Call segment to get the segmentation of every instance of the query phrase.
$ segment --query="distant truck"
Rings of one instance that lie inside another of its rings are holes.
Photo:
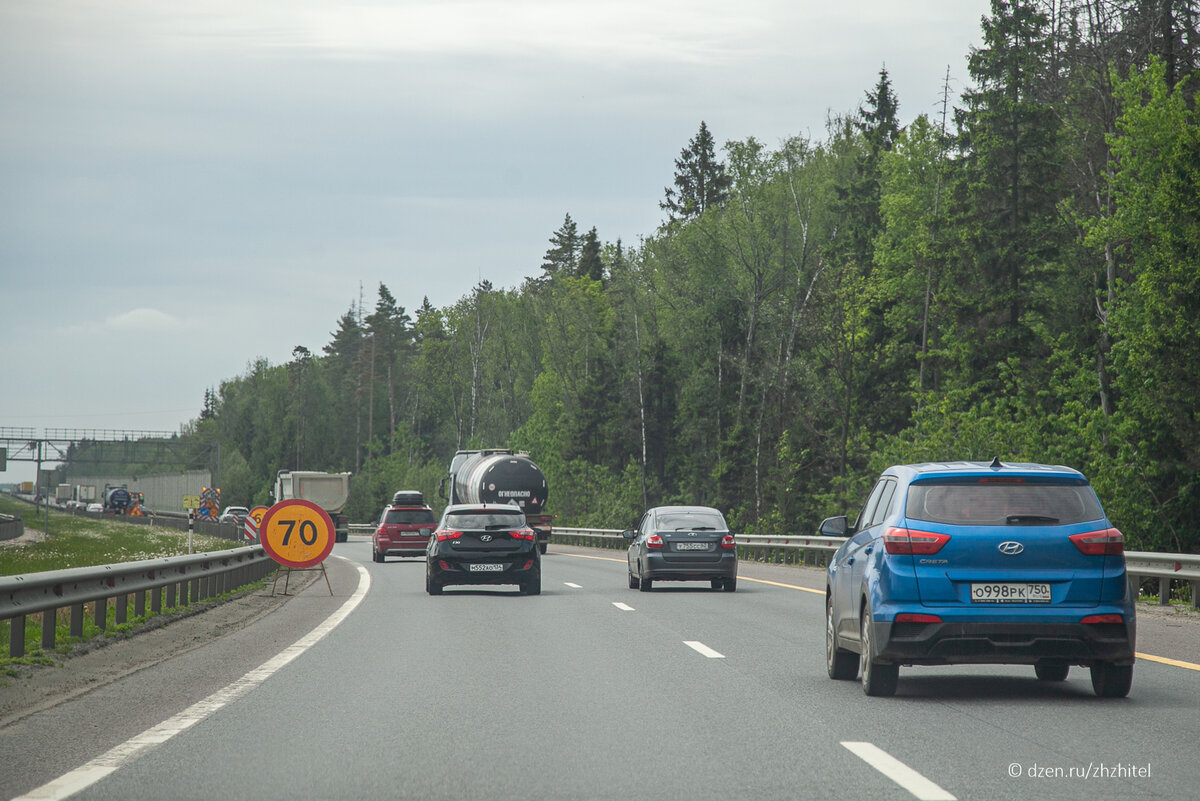
[[[340,514],[349,499],[349,484],[350,472],[337,473],[279,470],[271,495],[272,503],[293,499],[307,500],[322,508],[330,515],[335,527],[335,542],[346,542],[348,538],[348,519]]]
[[[96,501],[96,487],[92,485],[74,485],[65,483],[57,485],[55,493],[55,499],[58,503],[70,506],[83,506]]]
[[[548,496],[548,485],[544,474],[526,453],[503,449],[458,450],[450,465],[447,478],[442,480],[441,491],[451,504],[464,503],[483,503],[516,504],[522,509],[530,526],[537,532],[539,551],[545,554],[551,535],[554,516],[544,512]],[[447,497],[447,482],[450,489]]]
[[[125,485],[116,486],[106,485],[104,492],[103,508],[106,514],[126,514],[133,503],[133,497]]]
[[[126,485],[105,485],[103,499],[103,512],[107,514],[139,516],[144,515],[144,493],[129,490]]]

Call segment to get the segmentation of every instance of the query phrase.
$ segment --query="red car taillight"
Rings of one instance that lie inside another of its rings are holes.
[[[735,537],[731,534],[727,534],[723,536],[720,546],[724,549],[734,549],[736,546]]]
[[[462,532],[449,530],[440,530],[434,533],[438,542],[459,538],[462,537]]]
[[[887,553],[897,555],[927,555],[936,553],[951,539],[949,535],[895,527],[891,527],[882,535]]]
[[[531,541],[535,539],[536,535],[534,531],[530,529],[522,529],[510,532],[511,537],[518,539],[528,540]]]
[[[1115,528],[1075,534],[1068,537],[1081,553],[1094,556],[1103,555],[1122,555],[1124,551],[1123,546],[1123,534]]]
[[[649,534],[646,539],[646,547],[654,549],[662,549],[664,546],[664,542],[662,538],[659,534]]]

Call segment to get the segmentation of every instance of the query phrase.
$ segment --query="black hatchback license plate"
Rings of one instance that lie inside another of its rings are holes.
[[[504,565],[496,563],[474,563],[468,565],[468,571],[473,572],[502,572],[504,569]]]

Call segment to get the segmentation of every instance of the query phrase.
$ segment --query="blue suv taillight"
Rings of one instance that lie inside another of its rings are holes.
[[[1110,555],[1120,555],[1124,554],[1123,543],[1123,534],[1116,528],[1075,534],[1068,536],[1071,541],[1082,554],[1095,556]]]
[[[951,539],[950,535],[897,527],[889,527],[882,537],[887,553],[897,555],[927,555],[936,553]]]

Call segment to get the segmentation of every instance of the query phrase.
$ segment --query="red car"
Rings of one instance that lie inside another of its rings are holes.
[[[425,556],[429,538],[436,526],[436,520],[430,507],[423,504],[397,503],[400,498],[399,492],[392,504],[383,510],[379,523],[372,537],[373,545],[373,561],[384,562],[387,555],[412,556]]]

